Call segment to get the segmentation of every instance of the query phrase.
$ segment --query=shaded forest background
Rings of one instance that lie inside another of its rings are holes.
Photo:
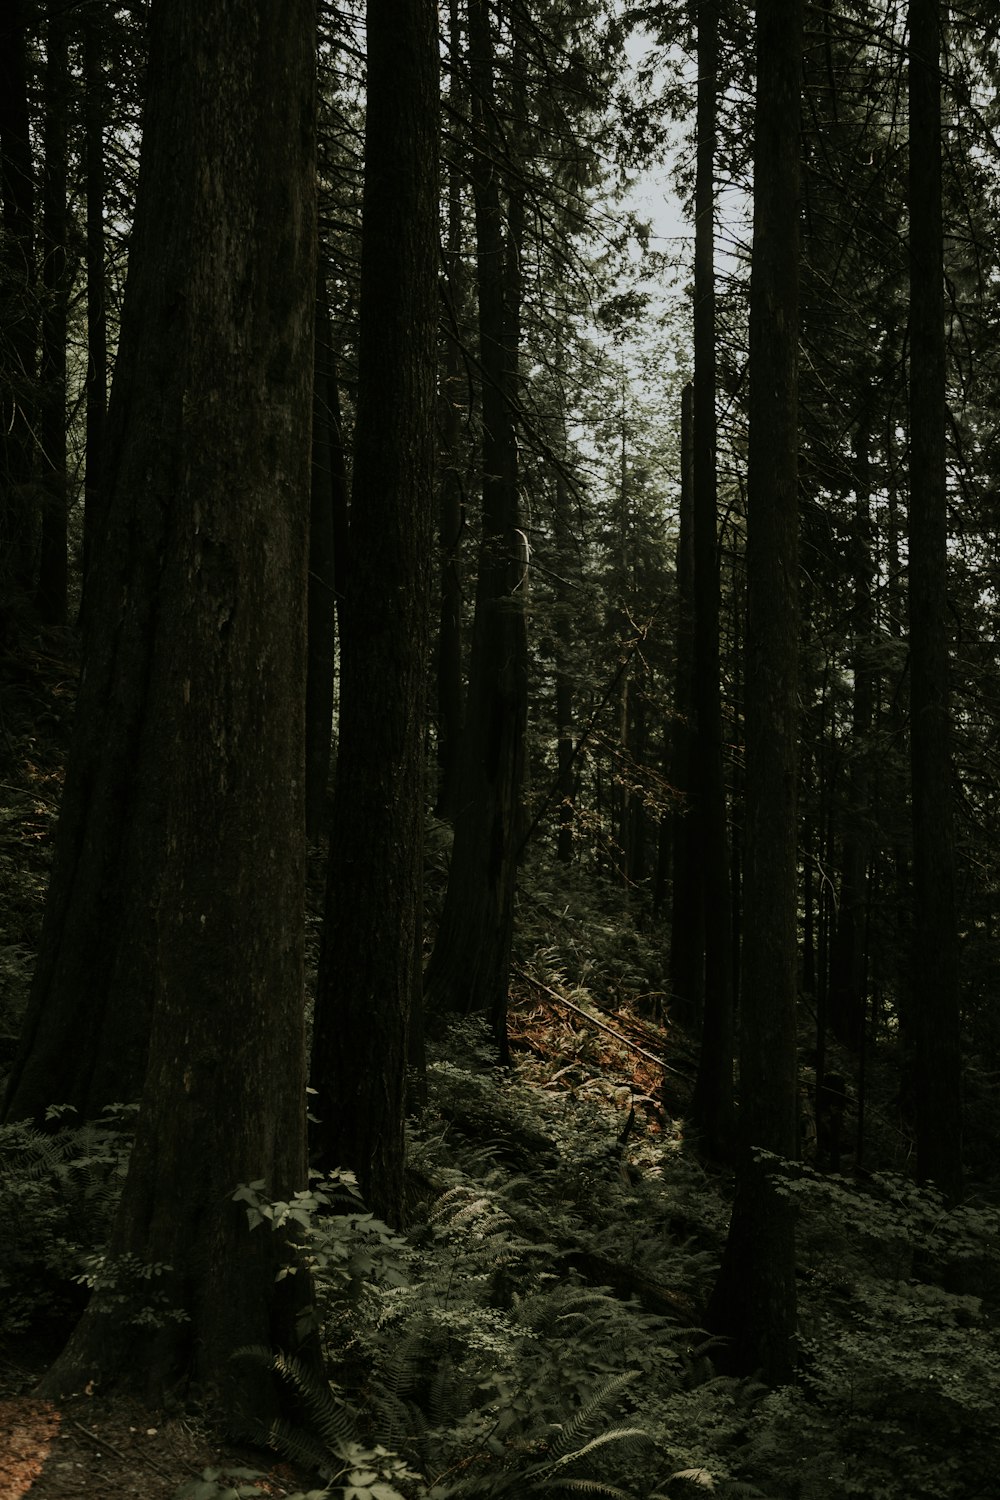
[[[19,4],[0,24],[0,359],[1,1061],[4,1336],[53,1341],[40,1392],[58,1400],[92,1382],[261,1431],[340,1493],[377,1497],[581,1490],[596,1494],[988,1495],[997,1438],[998,895],[996,781],[999,27],[988,6],[866,0],[686,6],[468,0],[314,8],[309,4]],[[665,240],[634,206],[651,181],[681,205],[691,231]]]

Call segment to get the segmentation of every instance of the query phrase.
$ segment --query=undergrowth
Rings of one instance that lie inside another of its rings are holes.
[[[455,1496],[585,1493],[646,1500],[700,1493],[812,1500],[992,1495],[1000,1434],[997,1333],[997,1211],[984,1203],[948,1213],[935,1193],[887,1174],[862,1183],[789,1166],[784,1187],[800,1208],[801,1375],[797,1385],[780,1390],[718,1374],[700,1315],[719,1264],[727,1212],[718,1184],[690,1159],[679,1131],[660,1129],[651,1113],[637,1130],[623,1132],[624,1100],[612,1089],[599,1093],[553,1085],[554,1061],[526,1055],[508,1073],[491,1065],[488,1039],[475,1023],[461,1022],[429,1061],[427,1106],[411,1137],[412,1223],[402,1236],[366,1216],[343,1173],[330,1188],[351,1195],[347,1213],[329,1218],[303,1199],[295,1210],[319,1290],[319,1315],[334,1384],[315,1395],[340,1416],[308,1434],[276,1429],[271,1438],[286,1455],[309,1461],[330,1495],[440,1500]]]

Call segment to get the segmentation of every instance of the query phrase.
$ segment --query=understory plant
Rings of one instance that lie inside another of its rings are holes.
[[[72,1110],[51,1109],[49,1131],[25,1121],[0,1125],[0,1334],[11,1334],[46,1322],[63,1321],[81,1302],[80,1286],[86,1284],[108,1236],[128,1165],[135,1111],[134,1106],[109,1105],[99,1121],[76,1123]]]

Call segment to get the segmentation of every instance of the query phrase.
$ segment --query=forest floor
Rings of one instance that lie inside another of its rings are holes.
[[[532,852],[525,864],[511,992],[510,1031],[514,1067],[499,1071],[473,1035],[429,1046],[429,1108],[412,1133],[413,1229],[403,1250],[375,1243],[375,1261],[405,1273],[345,1355],[341,1392],[352,1399],[359,1368],[367,1401],[399,1380],[408,1346],[429,1348],[439,1373],[451,1366],[425,1329],[437,1327],[471,1354],[449,1391],[457,1404],[420,1471],[447,1477],[484,1461],[530,1463],[598,1388],[614,1402],[635,1375],[634,1419],[652,1423],[665,1479],[626,1466],[627,1493],[698,1491],[817,1500],[868,1494],[891,1500],[992,1496],[1000,1428],[1000,1285],[995,1206],[954,1229],[957,1246],[943,1240],[938,1208],[907,1187],[910,1143],[899,1116],[892,1056],[870,1060],[865,1171],[830,1179],[804,1168],[800,1240],[800,1303],[806,1366],[800,1389],[774,1393],[720,1375],[702,1320],[725,1240],[731,1173],[699,1157],[684,1132],[697,1058],[695,1040],[663,1017],[663,934],[644,921],[638,900],[607,882],[601,889]],[[316,1475],[224,1437],[196,1403],[161,1412],[93,1389],[55,1405],[34,1394],[80,1307],[78,1246],[46,1284],[35,1275],[29,1305],[11,1300],[25,1219],[53,1234],[27,1187],[0,1161],[0,1500],[113,1500],[224,1500],[300,1494]],[[15,1046],[38,944],[75,689],[73,638],[51,633],[0,657],[0,1095]],[[952,1296],[913,1272],[929,1251],[977,1267],[975,1296]],[[425,886],[432,908],[442,897],[447,868],[447,830],[430,825]],[[323,900],[324,860],[311,852],[306,943],[315,961]],[[476,1424],[495,1409],[514,1422],[502,1444]],[[463,1379],[492,1394],[462,1406]]]
[[[302,1486],[302,1477],[270,1456],[225,1443],[195,1417],[154,1415],[134,1401],[83,1393],[57,1405],[31,1394],[58,1350],[38,1339],[0,1336],[0,1499],[75,1500],[90,1496],[173,1500],[180,1486],[212,1470],[222,1482],[247,1483],[251,1472],[261,1495],[282,1496]],[[0,1079],[6,1071],[16,1040],[13,1021],[23,1009],[40,931],[48,869],[69,740],[78,664],[74,635],[53,630],[0,656]]]
[[[59,1347],[33,1337],[0,1337],[0,1500],[82,1500],[88,1496],[173,1500],[181,1487],[206,1478],[206,1488],[230,1486],[277,1498],[308,1487],[308,1475],[262,1451],[232,1445],[195,1413],[172,1415],[150,1411],[137,1401],[88,1391],[57,1404],[32,1394]],[[70,734],[77,666],[73,635],[52,631],[0,660],[0,1084],[16,1045],[16,1021],[26,1001],[33,959],[39,940],[46,885]],[[513,1047],[543,1056],[552,1050],[554,1033],[562,1033],[566,1087],[580,1082],[581,1068],[607,1092],[652,1102],[659,1085],[659,1070],[650,1059],[650,1036],[638,1017],[630,1023],[638,1051],[587,1024],[594,1045],[609,1056],[584,1065],[574,1056],[581,1019],[555,993],[520,973],[512,1019]],[[322,860],[312,859],[309,927],[315,947],[322,901]],[[657,1130],[658,1110],[652,1108],[650,1125]]]
[[[45,1367],[5,1361],[0,1372],[0,1500],[84,1500],[89,1497],[153,1500],[173,1500],[180,1488],[209,1474],[221,1485],[252,1485],[261,1496],[282,1497],[304,1486],[288,1463],[276,1463],[273,1456],[231,1446],[193,1418],[155,1415],[135,1401],[80,1395],[57,1405],[29,1394]]]

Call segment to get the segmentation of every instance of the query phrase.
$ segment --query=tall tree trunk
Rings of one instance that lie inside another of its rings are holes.
[[[704,998],[698,1071],[691,1109],[692,1121],[710,1155],[726,1156],[732,1147],[734,1119],[733,1084],[734,1027],[731,973],[731,919],[726,797],[723,771],[719,633],[720,571],[717,525],[715,284],[714,255],[714,182],[718,72],[718,0],[701,0],[698,9],[698,67],[696,217],[694,289],[693,533],[694,537],[696,757],[700,822],[704,846],[702,890],[704,905]]]
[[[556,652],[555,675],[555,695],[559,812],[556,851],[560,862],[565,863],[572,861],[574,841],[574,696],[571,663],[573,624],[572,602],[567,576],[570,550],[569,489],[565,473],[560,469],[555,476],[554,534],[557,559],[555,643]],[[562,423],[562,459],[566,463],[565,419]]]
[[[855,443],[855,502],[851,542],[853,599],[851,629],[851,664],[853,677],[851,747],[848,768],[848,804],[845,815],[840,898],[832,944],[829,1005],[831,1028],[838,1039],[857,1054],[863,1045],[867,1004],[866,919],[868,892],[871,761],[870,741],[874,709],[874,689],[871,653],[874,627],[872,610],[871,487],[868,432],[862,424]]]
[[[446,271],[451,326],[446,329],[445,366],[441,398],[443,407],[442,438],[444,464],[440,482],[440,601],[437,646],[437,747],[438,781],[435,811],[438,816],[453,822],[457,807],[463,715],[462,657],[462,581],[460,553],[465,517],[461,462],[460,414],[463,402],[463,366],[459,324],[465,301],[465,277],[462,253],[463,243],[462,182],[457,161],[449,166]],[[450,108],[456,115],[461,105],[461,32],[458,0],[449,0]]]
[[[2,235],[0,239],[0,639],[14,610],[29,598],[35,571],[36,498],[33,491],[34,447],[32,432],[36,391],[37,295],[35,283],[34,170],[31,150],[27,61],[27,7],[23,0],[12,0],[0,21],[0,192],[2,196]]]
[[[909,15],[910,396],[909,610],[914,926],[912,962],[912,1020],[916,1045],[917,1169],[922,1180],[932,1179],[952,1202],[962,1195],[962,1131],[959,949],[956,914],[947,589],[946,367],[942,213],[940,36],[946,8],[934,0],[910,0]]]
[[[35,600],[40,618],[48,625],[65,624],[67,613],[68,564],[67,423],[67,325],[68,289],[66,279],[68,56],[68,29],[65,0],[49,0],[46,44],[42,262],[43,299],[40,372],[41,406],[39,428],[41,441],[42,499],[39,563]]]
[[[106,296],[105,207],[106,175],[104,141],[105,92],[103,78],[103,51],[101,21],[92,9],[85,8],[82,13],[85,102],[86,224],[87,335],[86,436],[83,548],[83,595],[85,599],[93,554],[93,539],[99,527],[99,508],[103,492],[108,373]]]
[[[519,523],[517,446],[512,408],[517,379],[520,301],[520,183],[512,183],[504,217],[500,177],[503,155],[497,135],[490,14],[486,0],[471,0],[469,11],[470,64],[474,136],[472,170],[476,219],[482,414],[483,514],[458,810],[447,896],[426,979],[427,1002],[440,1010],[487,1014],[502,1058],[508,1058],[506,1018],[522,796],[527,695],[527,649],[523,599],[527,555]]]
[[[341,430],[338,387],[325,275],[321,268],[317,284],[314,387],[313,392],[313,452],[309,544],[308,633],[306,703],[306,837],[315,842],[326,830],[326,809],[330,769],[334,690],[338,550],[335,542],[347,510],[347,482]]]
[[[670,781],[681,797],[674,815],[670,956],[669,963],[671,1006],[678,1019],[689,1025],[701,1016],[704,994],[704,957],[703,844],[700,825],[700,805],[695,791],[694,614],[693,467],[693,385],[683,388],[681,418],[681,494],[676,567],[678,608],[673,721],[671,743]]]
[[[372,1209],[392,1223],[403,1217],[404,1095],[408,1024],[420,945],[424,802],[425,679],[430,601],[437,307],[437,190],[438,70],[437,9],[432,0],[369,0],[359,379],[350,532],[350,560],[342,618],[339,734],[327,899],[314,1024],[311,1081],[315,1094],[314,1158],[319,1168],[350,1167]]]
[[[283,1200],[306,1184],[303,968],[305,606],[315,261],[315,12],[310,0],[155,0],[150,17],[150,59],[139,190],[109,430],[108,494],[94,566],[86,658],[28,1032],[33,1045],[15,1076],[10,1113],[67,1097],[89,1114],[111,1099],[133,1098],[146,1072],[135,1145],[107,1256],[111,1286],[97,1289],[66,1349],[41,1385],[53,1397],[93,1379],[156,1399],[188,1379],[217,1391],[226,1412],[272,1410],[270,1380],[231,1358],[247,1342],[295,1348],[299,1293],[274,1283],[286,1246],[268,1230],[251,1235],[233,1188],[260,1179]],[[154,1327],[137,1316],[154,1295],[164,1303]],[[48,1056],[53,1074],[38,1078],[39,1056]],[[80,1064],[67,1070],[59,1048]]]
[[[766,1153],[792,1159],[797,1154],[797,910],[798,568],[797,423],[799,138],[803,20],[802,0],[760,0],[757,9],[757,104],[755,121],[754,222],[751,282],[747,572],[745,849],[740,1138],[736,1196],[722,1270],[709,1310],[713,1327],[728,1334],[738,1367],[761,1370],[771,1384],[791,1377],[796,1315],[794,1218],[791,1205],[775,1193]]]

